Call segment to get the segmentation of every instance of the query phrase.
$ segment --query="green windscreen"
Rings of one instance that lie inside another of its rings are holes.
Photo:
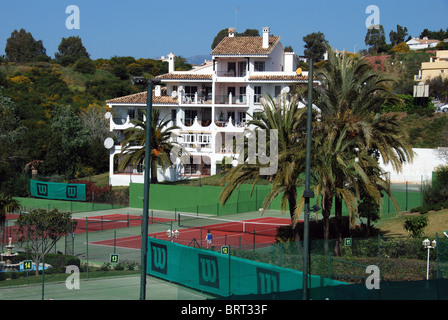
[[[31,196],[42,198],[50,199],[69,200],[82,201],[86,201],[86,188],[85,184],[71,184],[63,183],[45,182],[33,180],[30,180],[30,192]]]
[[[295,290],[302,288],[302,272],[269,264],[252,261],[221,253],[182,245],[149,237],[148,242],[147,267],[147,274],[203,291],[222,296],[257,294],[262,294]],[[316,276],[311,276],[311,283],[310,288],[315,287],[341,285],[346,283]]]

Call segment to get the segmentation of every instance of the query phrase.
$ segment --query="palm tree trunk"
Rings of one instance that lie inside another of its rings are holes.
[[[337,256],[341,256],[342,233],[342,200],[341,196],[336,195],[335,200],[335,229],[336,235],[334,251],[334,255]]]
[[[329,220],[331,212],[332,202],[332,197],[327,195],[328,196],[324,196],[322,200],[324,204],[324,209],[322,209],[323,223],[324,248],[325,255],[328,255],[329,251],[329,243],[330,229]]]
[[[157,163],[156,159],[151,159],[151,184],[156,184],[158,183],[157,172]]]
[[[297,202],[296,197],[297,199],[297,191],[295,187],[288,190],[287,189],[288,199],[289,209],[290,213],[291,223],[293,223],[294,219],[294,214]],[[294,228],[292,228],[295,243],[296,242],[300,242],[299,224],[297,223]]]
[[[5,222],[5,218],[4,220],[2,216],[0,219],[0,242],[1,244],[0,253],[3,253],[4,249],[5,239],[5,227],[6,223]]]

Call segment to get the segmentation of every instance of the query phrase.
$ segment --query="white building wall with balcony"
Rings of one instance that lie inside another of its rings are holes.
[[[245,126],[244,120],[248,120],[253,113],[262,110],[261,99],[262,95],[276,96],[293,83],[308,82],[306,77],[300,77],[295,74],[295,53],[285,52],[278,37],[270,37],[266,49],[266,40],[269,35],[269,28],[263,28],[263,37],[247,37],[236,51],[225,54],[226,48],[222,48],[224,53],[212,55],[212,60],[189,71],[174,71],[174,54],[169,55],[169,73],[158,77],[162,82],[164,87],[156,88],[152,107],[160,109],[162,119],[171,120],[170,125],[176,125],[180,128],[174,137],[189,154],[189,158],[184,158],[183,163],[179,160],[164,172],[159,168],[158,179],[171,181],[206,175],[213,175],[217,173],[222,162],[237,164],[238,155],[233,149],[233,145],[226,145],[224,139],[244,134]],[[117,131],[119,136],[146,107],[146,94],[142,93],[109,100],[107,104],[112,110],[113,116],[110,120],[111,131]],[[110,179],[112,185],[127,185],[131,182],[143,182],[142,168],[130,168],[121,173],[114,172],[114,157],[118,157],[122,149],[118,140],[116,144],[110,151]],[[240,53],[250,47],[255,52]],[[258,76],[258,80],[251,79]],[[244,41],[249,41],[246,46]]]

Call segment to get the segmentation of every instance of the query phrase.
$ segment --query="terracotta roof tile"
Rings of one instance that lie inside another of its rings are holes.
[[[254,75],[250,76],[249,81],[308,81],[308,76],[288,75],[262,75],[256,76],[258,75]]]
[[[211,53],[211,55],[265,55],[270,53],[280,40],[280,37],[270,36],[269,41],[269,48],[262,48],[263,37],[225,37],[214,49]]]
[[[212,74],[207,74],[187,73],[169,73],[161,75],[160,75],[155,78],[161,79],[172,80],[212,80]]]
[[[106,104],[146,104],[147,100],[147,92],[145,91],[143,92],[142,92],[125,96],[116,98],[109,100],[106,101]],[[155,96],[153,93],[153,99],[152,97],[153,104],[177,104],[178,102],[177,98],[174,98],[170,96]]]

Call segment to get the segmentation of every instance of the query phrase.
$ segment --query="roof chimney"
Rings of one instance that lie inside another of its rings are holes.
[[[228,36],[230,37],[234,37],[235,35],[235,28],[229,28],[228,31]]]
[[[262,48],[268,48],[269,46],[270,29],[269,27],[265,27],[262,29],[263,37]]]
[[[171,52],[168,56],[168,60],[169,68],[168,67],[169,73],[171,73],[175,71],[175,65],[174,61],[175,59],[175,55],[172,53]]]

